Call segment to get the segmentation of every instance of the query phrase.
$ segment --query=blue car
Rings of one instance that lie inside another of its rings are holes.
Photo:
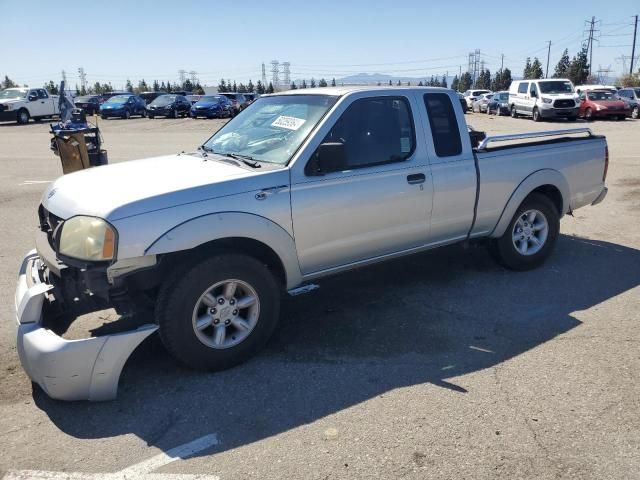
[[[102,119],[106,119],[110,117],[118,117],[126,119],[136,115],[142,117],[146,117],[146,105],[144,100],[136,95],[129,94],[125,95],[117,95],[110,98],[99,107],[100,114]]]
[[[203,117],[210,118],[224,118],[233,116],[233,108],[229,99],[221,95],[208,95],[200,98],[191,108],[191,117],[194,118]]]

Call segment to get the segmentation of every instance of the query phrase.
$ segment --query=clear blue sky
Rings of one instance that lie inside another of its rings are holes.
[[[0,0],[0,75],[6,74],[19,83],[40,85],[49,80],[60,81],[60,70],[65,69],[71,84],[78,82],[78,67],[84,67],[89,82],[110,82],[119,89],[129,78],[135,83],[139,78],[177,81],[179,69],[196,71],[202,84],[216,85],[221,76],[243,82],[260,79],[260,63],[267,63],[267,77],[271,59],[291,62],[292,79],[329,78],[363,72],[415,77],[458,73],[460,64],[465,71],[468,52],[480,48],[487,66],[493,72],[500,67],[500,54],[505,54],[505,65],[520,76],[526,56],[539,56],[544,66],[546,62],[546,40],[552,40],[550,71],[566,46],[573,57],[586,35],[585,20],[596,16],[599,41],[594,44],[593,69],[611,67],[616,74],[622,71],[621,55],[630,56],[633,30],[632,15],[640,14],[640,0],[619,0],[614,2],[561,0],[528,2],[504,1],[480,2],[343,0],[231,2],[201,1],[69,1],[57,2],[34,0],[27,2]]]

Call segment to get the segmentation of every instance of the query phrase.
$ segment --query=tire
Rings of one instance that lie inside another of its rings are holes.
[[[103,115],[101,115],[101,119],[106,120],[107,118],[107,116]]]
[[[16,120],[18,124],[25,124],[29,123],[30,115],[27,109],[22,108],[17,111],[16,116]]]
[[[273,333],[279,317],[280,291],[275,279],[266,266],[254,258],[239,254],[228,253],[218,255],[202,260],[183,270],[177,272],[162,285],[156,305],[156,316],[159,326],[159,334],[166,348],[180,363],[197,370],[219,371],[238,365],[257,353],[264,345]],[[247,299],[253,296],[257,299],[250,307],[231,310],[242,298]],[[229,282],[233,280],[238,284],[235,294],[238,298],[225,294],[224,288]],[[213,302],[204,303],[204,297],[209,289]],[[196,319],[202,319],[207,326],[196,328]],[[222,330],[226,333],[219,338],[218,331]],[[244,336],[240,341],[235,336]],[[220,304],[221,299],[227,303]]]
[[[515,105],[512,105],[511,108],[511,117],[514,118],[518,118],[518,114]]]
[[[638,119],[640,116],[640,108],[639,106],[635,106],[633,109],[631,114],[631,118],[636,119]]]
[[[179,115],[177,109],[174,109],[172,113],[172,117],[173,119],[177,119]]]
[[[130,110],[125,110],[125,112],[122,117],[124,119],[130,119],[131,115],[132,114],[128,111]]]
[[[541,121],[541,117],[539,111],[540,110],[536,107],[534,107],[532,114],[532,120],[535,122],[539,122]]]
[[[559,214],[554,204],[547,196],[536,193],[531,193],[518,208],[502,237],[494,240],[491,246],[491,252],[498,262],[508,269],[520,271],[530,270],[541,265],[553,251],[559,234]],[[536,211],[532,224],[539,228],[542,224],[543,219],[546,223],[546,227],[539,230],[530,229],[530,223],[526,220],[522,223],[523,214],[532,211]],[[542,243],[540,247],[525,237],[525,241],[517,238],[521,232],[521,237],[528,234]],[[524,249],[527,253],[522,253],[520,249]],[[522,247],[524,242],[527,247]]]
[[[142,110],[142,113],[140,114],[141,118],[145,118],[146,116],[146,110]]]
[[[149,119],[154,119],[154,115],[150,114],[148,116]]]
[[[585,111],[584,117],[586,121],[592,121],[593,119],[593,113],[591,108],[587,108]]]
[[[487,113],[487,115],[490,115],[491,113],[489,106],[487,104],[487,108],[485,113]]]

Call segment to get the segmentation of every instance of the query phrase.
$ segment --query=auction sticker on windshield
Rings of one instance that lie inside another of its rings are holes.
[[[280,116],[270,125],[273,126],[283,128],[291,130],[298,130],[307,120],[289,116]]]

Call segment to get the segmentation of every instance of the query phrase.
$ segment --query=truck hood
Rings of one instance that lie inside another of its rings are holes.
[[[64,219],[77,215],[95,216],[112,221],[153,211],[244,192],[257,188],[269,187],[265,174],[273,173],[273,170],[265,169],[248,170],[242,167],[214,160],[210,157],[205,161],[199,154],[178,154],[126,162],[87,169],[60,177],[43,193],[42,204],[47,210]]]
[[[10,98],[6,99],[0,99],[0,104],[11,104],[20,103],[25,101],[25,99],[19,98]]]

